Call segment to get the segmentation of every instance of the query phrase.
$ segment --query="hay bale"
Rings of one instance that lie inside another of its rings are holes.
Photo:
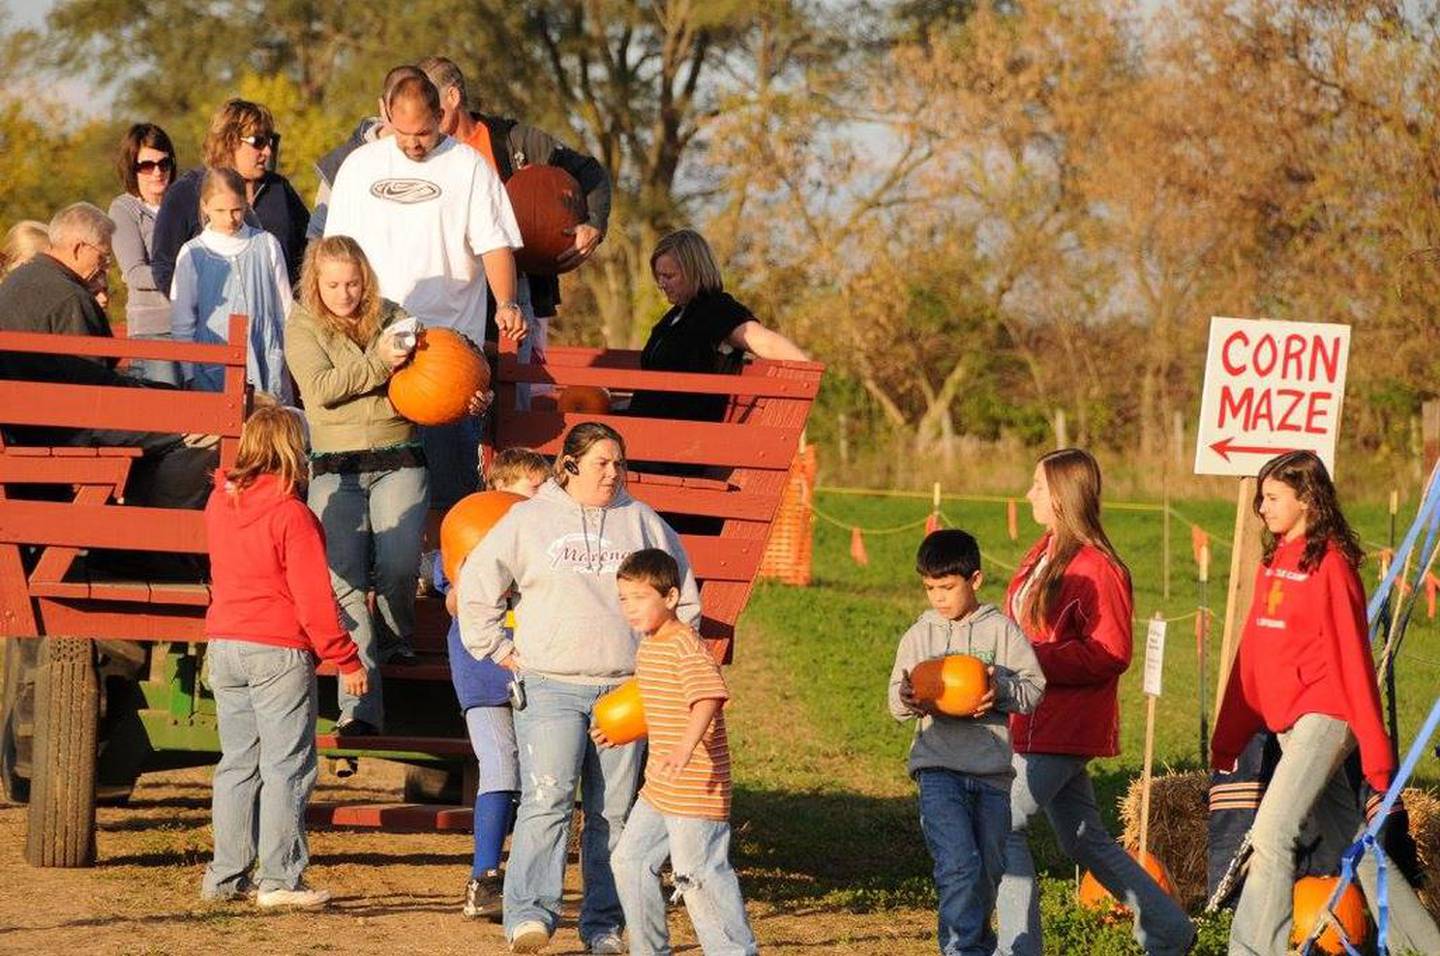
[[[1195,912],[1206,903],[1209,774],[1198,771],[1170,773],[1155,777],[1152,784],[1149,847],[1167,866],[1175,883],[1178,900],[1188,911]],[[1427,880],[1418,895],[1432,916],[1440,923],[1440,795],[1424,789],[1408,788],[1401,793],[1409,814],[1411,834],[1417,845],[1419,863]],[[1139,846],[1140,778],[1134,780],[1120,804],[1120,817],[1124,826],[1121,840],[1128,847]]]
[[[1174,882],[1177,900],[1188,911],[1195,912],[1206,902],[1208,822],[1209,774],[1199,771],[1181,773],[1169,772],[1152,778],[1148,849],[1166,865]],[[1120,841],[1127,847],[1139,847],[1141,780],[1136,777],[1120,804],[1120,817],[1124,826]]]
[[[1431,791],[1407,787],[1401,794],[1409,816],[1411,834],[1417,846],[1418,858],[1426,883],[1417,891],[1423,903],[1433,918],[1440,922],[1440,796]]]

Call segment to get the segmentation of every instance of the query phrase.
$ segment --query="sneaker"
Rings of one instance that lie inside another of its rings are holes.
[[[551,935],[543,923],[536,921],[527,921],[519,924],[511,936],[510,941],[511,952],[518,953],[535,953],[540,952],[549,944]]]
[[[331,893],[327,890],[310,888],[301,883],[295,889],[277,889],[259,892],[256,901],[258,906],[263,909],[284,907],[303,908],[316,908],[324,906],[331,900]]]
[[[588,952],[594,954],[625,954],[626,950],[623,941],[618,933],[612,932],[607,932],[592,938],[588,944]]]
[[[380,732],[378,727],[366,721],[351,717],[337,722],[334,728],[336,736],[347,737],[377,736]]]
[[[253,900],[257,897],[258,887],[247,877],[241,877],[233,886],[223,890],[202,890],[201,899],[207,902],[226,902],[249,901]]]
[[[469,879],[466,886],[465,900],[462,910],[464,916],[471,919],[484,918],[494,921],[501,917],[503,909],[503,877],[499,870],[489,870],[482,877]]]

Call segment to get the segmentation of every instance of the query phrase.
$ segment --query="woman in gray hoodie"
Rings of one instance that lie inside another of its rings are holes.
[[[121,141],[117,158],[117,171],[126,190],[111,202],[109,214],[116,224],[113,240],[114,254],[122,273],[127,290],[126,311],[126,335],[133,339],[171,340],[171,322],[168,289],[159,288],[151,269],[154,225],[160,202],[175,176],[175,150],[166,132],[154,123],[140,123],[131,127]],[[173,385],[179,384],[174,362],[156,359],[141,359],[131,362],[132,371],[141,378]]]
[[[568,832],[578,780],[587,811],[580,849],[584,883],[579,931],[591,953],[622,953],[623,918],[609,861],[635,794],[643,761],[643,743],[599,750],[588,736],[595,701],[633,675],[637,639],[620,612],[615,581],[617,568],[630,553],[645,548],[662,548],[679,562],[683,582],[678,616],[688,625],[699,626],[699,592],[678,536],[650,507],[630,497],[624,486],[626,466],[623,438],[611,427],[588,421],[568,432],[552,478],[531,499],[514,505],[463,562],[458,577],[458,614],[464,647],[477,658],[488,657],[516,673],[515,725],[523,789],[505,879],[504,924],[514,952],[535,952],[547,945],[559,918]],[[514,590],[514,638],[505,635],[504,620]]]

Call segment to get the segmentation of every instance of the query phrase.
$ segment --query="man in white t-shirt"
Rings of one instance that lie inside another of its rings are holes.
[[[382,295],[397,302],[424,324],[452,328],[480,344],[484,338],[488,285],[497,295],[497,323],[504,334],[523,339],[526,329],[516,299],[516,273],[513,250],[523,244],[507,194],[497,174],[476,150],[445,135],[440,128],[442,114],[438,91],[425,76],[412,76],[398,82],[386,101],[393,136],[360,146],[344,160],[333,185],[325,235],[349,235],[360,243],[377,274]]]

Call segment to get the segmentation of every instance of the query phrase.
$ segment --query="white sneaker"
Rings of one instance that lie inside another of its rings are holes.
[[[626,950],[622,939],[618,933],[610,932],[593,937],[588,944],[588,949],[591,954],[625,954]]]
[[[539,953],[550,943],[550,933],[546,928],[544,924],[538,921],[527,921],[519,924],[510,938],[510,948],[513,953]]]
[[[313,889],[302,884],[294,889],[277,889],[259,892],[256,901],[260,908],[292,907],[297,908],[316,908],[325,906],[331,898],[330,891],[323,889]]]

